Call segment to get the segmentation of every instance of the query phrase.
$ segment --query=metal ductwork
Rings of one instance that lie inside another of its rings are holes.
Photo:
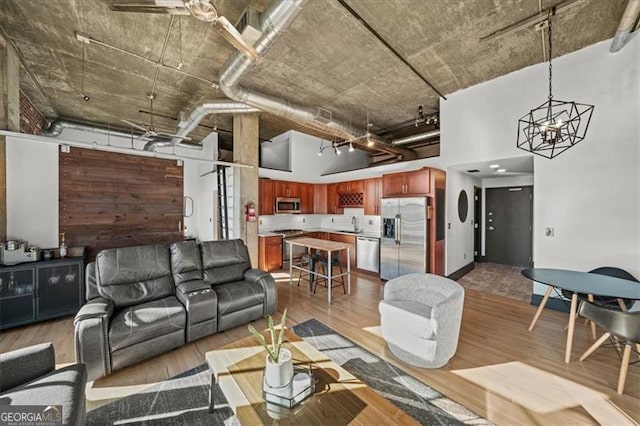
[[[226,96],[234,100],[272,114],[298,123],[306,127],[314,129],[338,138],[356,142],[355,139],[368,138],[367,142],[373,139],[372,147],[400,156],[405,160],[415,158],[417,154],[409,149],[396,147],[363,130],[356,131],[346,123],[324,117],[314,108],[293,103],[278,97],[259,92],[240,86],[239,83],[256,62],[237,51],[227,62],[219,77],[219,86]],[[266,51],[294,20],[308,0],[274,0],[263,15],[262,29],[263,34],[254,46],[259,55],[263,55]],[[360,137],[356,135],[365,135]]]
[[[130,138],[132,134],[119,131],[115,131],[106,127],[92,126],[63,119],[57,119],[51,123],[47,129],[43,129],[41,135],[49,137],[58,137],[65,128],[112,136],[117,136]]]
[[[396,146],[416,142],[433,138],[440,136],[440,129],[430,131],[409,136],[396,139],[392,140],[392,144]]]
[[[626,43],[630,40],[631,33],[638,27],[640,16],[640,0],[629,0],[628,3],[610,47],[610,52],[615,53],[622,49]]]
[[[176,134],[180,136],[188,136],[199,124],[207,115],[214,114],[226,114],[239,113],[260,112],[260,110],[238,102],[228,99],[218,99],[202,103],[194,107],[178,124],[179,129]],[[170,146],[165,144],[166,141],[158,140],[155,145],[145,144],[145,150],[151,150],[155,147],[166,146]],[[169,143],[176,145],[180,143],[182,139],[178,137],[173,137]]]
[[[42,136],[55,138],[59,136],[65,128],[109,136],[121,137],[131,139],[134,134],[115,130],[105,127],[93,126],[62,119],[57,119],[46,129],[41,132]],[[155,142],[154,147],[165,146],[170,146],[162,144],[167,142],[166,140],[164,141],[151,141],[146,144],[144,148],[146,151],[148,145]],[[201,150],[203,148],[194,144],[180,144],[181,147],[184,147]]]

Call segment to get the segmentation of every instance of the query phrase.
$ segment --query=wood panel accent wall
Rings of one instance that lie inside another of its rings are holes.
[[[64,232],[68,246],[86,246],[88,259],[93,260],[101,249],[178,241],[182,239],[183,201],[183,168],[171,160],[144,157],[72,147],[69,153],[61,152],[59,158],[59,230]]]

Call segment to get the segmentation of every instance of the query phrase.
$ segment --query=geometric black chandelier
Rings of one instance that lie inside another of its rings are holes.
[[[518,127],[517,147],[530,152],[550,159],[560,154],[584,139],[594,109],[594,105],[582,104],[571,101],[554,100],[552,94],[552,34],[551,17],[555,12],[555,7],[549,11],[547,22],[549,53],[549,91],[548,100],[538,107],[533,109],[519,120]]]

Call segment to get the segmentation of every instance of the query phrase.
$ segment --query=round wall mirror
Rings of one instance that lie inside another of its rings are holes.
[[[463,223],[465,222],[468,214],[468,199],[467,194],[465,190],[461,190],[459,194],[458,201],[458,213],[460,221]]]

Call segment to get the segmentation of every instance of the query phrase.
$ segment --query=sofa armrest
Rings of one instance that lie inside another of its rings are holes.
[[[114,308],[113,302],[111,300],[104,298],[101,297],[90,300],[87,304],[83,305],[76,315],[74,319],[74,324],[75,324],[86,319],[103,317],[105,316],[109,318],[113,314]]]
[[[277,309],[277,289],[275,281],[271,274],[258,269],[250,269],[244,272],[244,278],[246,281],[255,282],[261,285],[265,292],[264,315],[266,316],[274,313]]]
[[[8,352],[0,355],[0,392],[3,392],[47,374],[55,370],[55,355],[54,348],[52,343],[44,343]]]
[[[180,284],[176,287],[178,293],[187,294],[196,291],[210,290],[212,285],[203,280],[190,280],[192,281],[187,281]]]
[[[108,339],[108,330],[110,319],[114,311],[114,306],[111,300],[100,297],[100,298],[93,299],[83,306],[77,314],[74,320],[74,340],[76,356],[76,362],[86,364],[88,379],[89,381],[108,375],[111,371],[111,360],[110,349]]]

